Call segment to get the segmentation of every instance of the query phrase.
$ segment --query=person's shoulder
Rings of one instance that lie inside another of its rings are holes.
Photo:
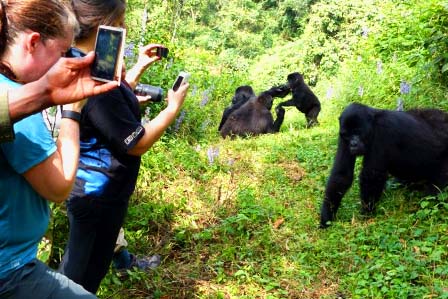
[[[90,97],[84,107],[84,110],[96,109],[96,107],[103,107],[101,108],[114,106],[115,105],[110,105],[110,103],[116,103],[122,101],[123,101],[123,96],[121,92],[120,91],[119,87],[117,87],[113,89],[104,93],[103,93]]]
[[[125,84],[121,84],[119,87],[119,89],[123,96],[127,98],[136,99],[136,97],[133,91],[130,86],[126,83]]]
[[[129,106],[129,102],[138,101],[133,93],[131,89],[123,86],[119,86],[109,91],[89,98],[89,99],[83,109],[83,112],[88,113],[97,113],[101,112],[107,114],[107,111],[114,111],[117,113],[121,111],[125,106]],[[131,98],[134,97],[134,99]]]
[[[26,117],[15,123],[15,128],[16,132],[20,130],[22,128],[23,130],[27,130],[27,128],[31,125],[36,126],[34,125],[39,125],[44,124],[46,129],[45,121],[41,112],[37,112],[37,113],[30,115]]]
[[[22,85],[18,83],[13,81],[4,75],[2,74],[0,74],[0,88],[8,88],[6,89],[16,88],[21,86]]]
[[[130,98],[134,98],[135,96],[133,92],[130,88],[125,86],[123,84],[107,92],[88,98],[95,100],[95,102],[109,101],[113,100],[117,100],[126,101]]]

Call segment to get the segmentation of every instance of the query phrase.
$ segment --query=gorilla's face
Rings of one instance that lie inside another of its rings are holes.
[[[361,156],[365,154],[366,150],[365,144],[361,139],[359,135],[353,135],[348,139],[349,149],[351,154],[357,156]]]
[[[346,115],[342,114],[340,120],[340,132],[339,130],[340,137],[347,145],[351,154],[357,156],[363,155],[367,152],[367,147],[371,138],[372,125],[373,119],[370,119],[369,115],[350,115]]]
[[[287,82],[288,80],[287,86],[291,89],[293,89],[300,85],[303,81],[303,77],[300,73],[296,72],[294,73],[292,73],[287,76]]]
[[[251,97],[255,96],[255,94],[251,86],[244,85],[246,86],[241,86],[236,89],[235,94],[232,100],[232,104],[242,104],[248,101]]]

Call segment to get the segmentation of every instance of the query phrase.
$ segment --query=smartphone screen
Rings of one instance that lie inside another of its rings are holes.
[[[189,77],[189,74],[185,72],[181,71],[183,72],[180,72],[177,78],[172,87],[173,91],[177,91],[177,90],[181,85],[183,82],[187,82]]]
[[[95,59],[91,68],[91,75],[93,79],[106,82],[115,80],[120,72],[122,71],[117,69],[121,66],[121,57],[124,41],[125,29],[107,26],[99,26],[97,36],[95,48]]]

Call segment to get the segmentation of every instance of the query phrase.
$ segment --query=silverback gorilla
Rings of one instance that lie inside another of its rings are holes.
[[[278,104],[276,110],[283,107],[288,106],[294,106],[300,111],[305,114],[307,122],[307,128],[311,127],[318,124],[317,116],[320,112],[321,108],[321,104],[316,95],[315,95],[304,81],[302,74],[295,72],[288,75],[287,78],[288,83],[282,86],[274,87],[267,91],[273,97],[285,97],[291,90],[292,94],[292,98],[289,100]]]
[[[224,112],[223,119],[220,126],[220,133],[223,138],[229,136],[233,137],[238,136],[244,137],[257,135],[261,134],[278,132],[284,118],[284,109],[280,108],[277,112],[277,118],[274,122],[270,109],[272,108],[272,97],[268,93],[264,92],[257,96],[253,96],[239,107],[230,112],[225,120],[225,115],[227,110]],[[232,108],[234,105],[229,108]]]
[[[360,185],[361,213],[366,214],[372,213],[383,191],[388,175],[392,175],[398,179],[408,183],[423,183],[431,193],[435,193],[438,189],[445,187],[448,182],[448,113],[435,109],[416,109],[405,112],[375,109],[358,103],[352,103],[341,114],[339,120],[340,124],[338,146],[332,170],[326,186],[325,195],[321,210],[320,228],[325,228],[334,219],[343,197],[352,184],[356,157],[363,156],[362,169],[360,175]]]

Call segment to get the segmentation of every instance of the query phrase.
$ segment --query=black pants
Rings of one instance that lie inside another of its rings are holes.
[[[119,201],[115,200],[106,201],[93,198],[78,198],[74,197],[67,200],[67,209],[70,225],[69,239],[65,251],[59,270],[71,279],[81,285],[87,290],[95,294],[97,291],[102,280],[107,273],[112,259],[119,230],[123,223],[127,210],[128,204],[128,200]]]

